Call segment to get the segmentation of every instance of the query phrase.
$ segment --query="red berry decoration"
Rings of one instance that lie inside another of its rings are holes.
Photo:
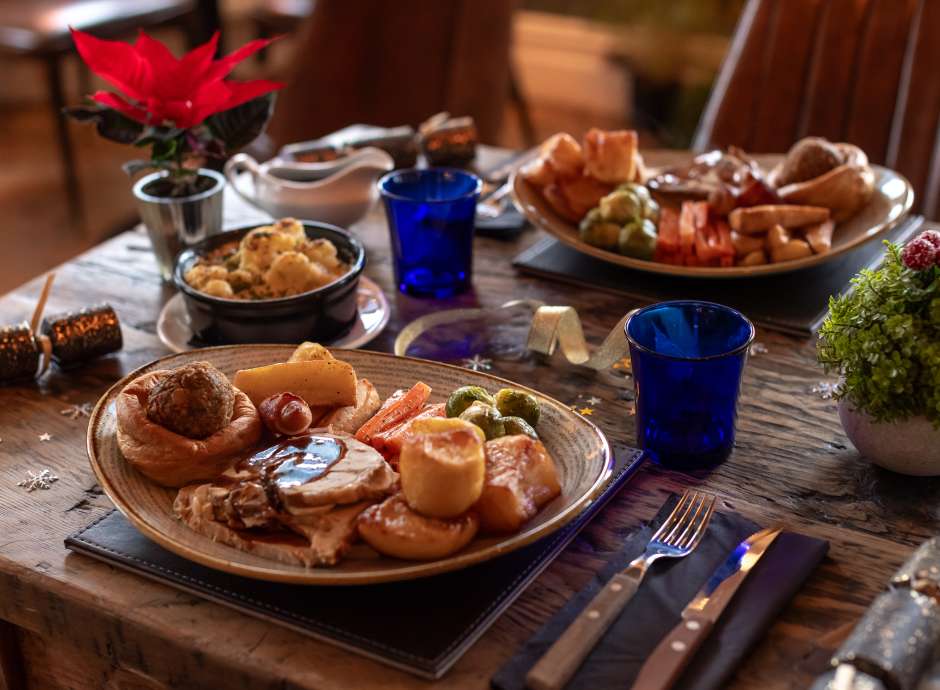
[[[903,262],[905,266],[912,270],[919,271],[924,270],[932,266],[937,261],[938,249],[929,239],[919,236],[907,244],[902,251],[901,256]]]
[[[919,235],[918,239],[924,239],[931,243],[939,252],[940,250],[940,231],[934,230],[926,230]]]

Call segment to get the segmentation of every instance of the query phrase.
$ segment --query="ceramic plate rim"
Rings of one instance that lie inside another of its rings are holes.
[[[526,219],[536,227],[577,251],[608,263],[646,272],[693,278],[748,278],[787,273],[823,264],[844,253],[885,235],[910,212],[914,201],[914,192],[909,180],[899,172],[879,165],[871,165],[872,169],[880,176],[890,172],[905,184],[901,211],[894,218],[890,217],[871,227],[857,238],[822,255],[815,255],[794,261],[774,263],[757,266],[713,267],[698,267],[680,266],[631,258],[588,245],[569,233],[559,230],[559,226],[577,227],[553,212],[531,184],[526,181],[518,171],[514,172],[511,181],[513,198]]]
[[[387,296],[378,284],[366,275],[360,275],[359,286],[366,285],[370,294],[374,295],[382,305],[382,317],[378,325],[370,331],[366,330],[357,338],[347,341],[352,331],[332,342],[338,344],[334,346],[338,349],[358,349],[370,343],[384,331],[390,321],[391,311]],[[165,325],[171,304],[176,301],[183,302],[183,296],[181,292],[177,292],[162,306],[156,322],[156,330],[158,338],[165,347],[175,354],[180,354],[197,350],[203,350],[213,346],[202,348],[177,349],[178,345],[165,335]],[[361,319],[361,312],[357,306],[357,318]],[[331,343],[327,341],[326,346],[333,347]],[[357,286],[357,296],[360,288]]]
[[[309,568],[303,573],[281,569],[274,560],[271,567],[251,566],[222,560],[202,553],[198,549],[182,543],[154,528],[126,502],[110,481],[97,460],[96,432],[102,418],[115,396],[128,382],[142,373],[166,361],[189,353],[172,353],[137,367],[107,389],[97,402],[91,414],[86,434],[86,453],[99,485],[114,505],[138,530],[161,546],[186,559],[214,569],[259,580],[309,585],[352,586],[417,579],[461,569],[511,552],[557,531],[573,520],[598,496],[613,473],[615,459],[607,437],[593,422],[571,411],[601,441],[602,469],[589,487],[558,514],[537,528],[513,535],[481,550],[455,555],[434,561],[420,562],[401,568],[351,573],[333,571],[327,568]],[[422,364],[467,372],[464,367],[413,357],[399,357],[391,353],[335,348],[338,353],[346,351],[395,360],[403,359]],[[486,372],[473,372],[496,382],[526,390],[565,409],[571,408],[558,400],[529,387]],[[256,345],[226,345],[203,348],[199,352],[239,349],[283,349],[291,346],[280,344],[260,344]],[[209,539],[194,532],[201,539]]]

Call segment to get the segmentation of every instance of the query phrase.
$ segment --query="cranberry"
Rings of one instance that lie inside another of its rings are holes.
[[[933,245],[930,240],[920,236],[908,243],[903,249],[901,255],[902,260],[905,266],[912,270],[919,271],[924,270],[932,266],[937,261],[938,253],[938,248]]]

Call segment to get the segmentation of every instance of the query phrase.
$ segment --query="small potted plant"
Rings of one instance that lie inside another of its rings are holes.
[[[830,300],[830,311],[820,331],[818,358],[829,371],[840,375],[835,395],[839,400],[839,414],[847,436],[864,457],[884,468],[905,474],[923,476],[940,475],[940,266],[940,232],[928,229],[902,248],[889,244],[884,263],[876,270],[863,270],[853,281],[853,290],[847,294]]]
[[[164,280],[171,280],[174,257],[184,247],[221,230],[224,177],[218,172],[202,165],[208,160],[224,158],[255,139],[262,131],[273,109],[273,92],[283,84],[264,80],[241,82],[226,78],[237,64],[269,44],[271,40],[254,40],[223,58],[215,59],[219,33],[178,60],[165,45],[141,32],[134,44],[99,39],[77,30],[71,30],[78,52],[90,70],[121,92],[99,91],[91,95],[89,104],[65,110],[77,120],[94,122],[100,135],[110,140],[149,150],[149,159],[128,161],[123,168],[131,175],[154,169],[135,183],[133,189],[143,222],[147,228]]]

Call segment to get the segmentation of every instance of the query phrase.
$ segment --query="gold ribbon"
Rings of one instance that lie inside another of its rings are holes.
[[[585,338],[580,318],[576,310],[569,306],[549,306],[538,300],[512,300],[501,305],[497,309],[501,310],[525,306],[534,310],[527,341],[527,349],[551,357],[559,346],[563,355],[570,363],[597,370],[605,370],[627,355],[628,349],[623,329],[632,311],[624,316],[605,338],[603,342],[592,354]],[[408,348],[420,335],[437,326],[486,315],[491,310],[474,308],[447,310],[420,317],[406,326],[395,340],[394,351],[397,356],[405,356]]]

